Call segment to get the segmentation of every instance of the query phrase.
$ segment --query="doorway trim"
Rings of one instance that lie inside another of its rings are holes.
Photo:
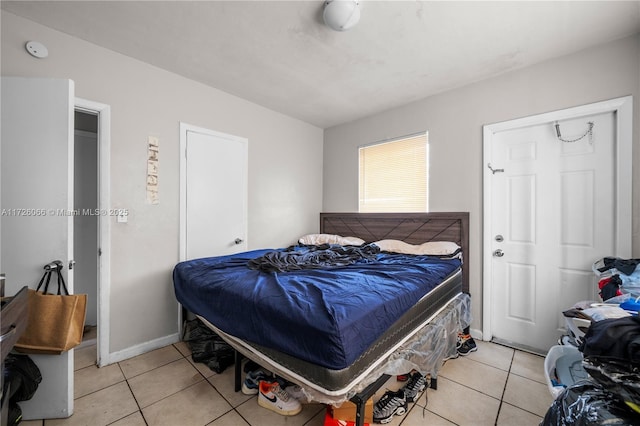
[[[99,195],[98,208],[101,213],[98,218],[99,233],[98,238],[98,244],[100,252],[98,266],[98,294],[97,309],[98,313],[97,336],[97,365],[101,367],[111,363],[110,343],[109,339],[110,333],[110,286],[111,280],[110,267],[111,261],[110,257],[111,249],[111,216],[102,213],[109,211],[111,202],[110,191],[110,106],[108,105],[75,97],[75,110],[96,115],[98,120],[98,166],[99,170],[98,181],[98,189]]]
[[[615,174],[616,190],[616,243],[614,256],[630,259],[632,251],[632,146],[633,139],[632,130],[632,118],[633,100],[632,95],[609,100],[492,124],[483,126],[483,255],[482,292],[483,296],[482,333],[481,339],[489,341],[493,338],[491,325],[493,274],[490,230],[492,214],[491,171],[487,165],[491,163],[491,149],[494,135],[499,132],[549,123],[556,121],[577,118],[584,116],[611,112],[615,114],[616,149],[616,170]]]

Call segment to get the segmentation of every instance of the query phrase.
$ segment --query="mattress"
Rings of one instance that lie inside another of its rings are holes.
[[[266,347],[240,339],[225,332],[209,322],[206,318],[199,316],[201,320],[217,333],[234,348],[247,357],[266,368],[302,386],[310,400],[327,403],[341,402],[350,398],[374,381],[382,374],[401,374],[416,369],[435,378],[442,363],[443,359],[455,353],[457,332],[470,324],[470,296],[461,292],[462,282],[460,270],[456,270],[433,291],[426,295],[387,330],[348,367],[336,370],[317,365]]]
[[[187,261],[177,264],[174,270],[174,285],[178,301],[191,312],[205,319],[220,332],[251,344],[262,353],[272,353],[294,369],[307,369],[311,364],[333,372],[348,369],[360,360],[379,357],[376,347],[389,347],[388,342],[394,340],[430,315],[461,290],[460,259],[440,259],[436,257],[379,253],[374,261],[367,260],[340,267],[268,273],[248,268],[248,262],[273,250],[257,250],[233,255]],[[315,377],[322,387],[331,388],[331,380]],[[296,362],[306,363],[301,367],[295,367]]]

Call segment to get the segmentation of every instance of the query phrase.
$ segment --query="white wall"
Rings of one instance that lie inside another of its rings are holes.
[[[470,211],[470,287],[474,320],[471,328],[481,329],[482,309],[481,257],[482,241],[482,126],[488,124],[628,95],[634,95],[634,147],[638,148],[640,84],[640,36],[635,36],[509,73],[441,94],[350,123],[325,129],[323,204],[323,211],[358,211],[358,163],[357,146],[364,144],[427,130],[430,144],[430,211]],[[633,250],[635,257],[640,253],[640,185],[640,149],[633,149],[633,192]]]
[[[177,303],[174,296],[171,272],[178,259],[179,197],[179,121],[246,138],[249,142],[249,249],[291,245],[300,234],[317,231],[322,197],[322,177],[323,133],[321,129],[128,57],[118,54],[2,11],[1,42],[3,76],[46,77],[68,78],[75,81],[76,97],[111,105],[111,207],[129,209],[129,222],[124,224],[112,220],[110,353],[118,352],[177,332]],[[147,205],[145,191],[147,140],[148,135],[158,136],[160,147],[159,174],[159,205]],[[49,57],[40,61],[28,55],[23,46],[28,40],[38,40],[48,47]]]

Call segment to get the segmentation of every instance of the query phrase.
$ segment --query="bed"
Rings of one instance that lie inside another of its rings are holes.
[[[358,402],[367,398],[388,375],[405,373],[414,368],[435,378],[443,360],[455,353],[456,333],[470,324],[469,281],[463,258],[468,256],[468,213],[320,213],[320,234],[360,238],[365,244],[347,246],[349,254],[358,251],[356,260],[346,265],[270,271],[262,262],[270,256],[281,257],[290,253],[315,256],[315,248],[304,245],[286,248],[253,251],[231,255],[181,262],[174,268],[174,285],[178,301],[224,339],[241,355],[301,386],[310,400],[337,405],[348,399]],[[374,250],[388,241],[405,243],[414,246],[440,242],[454,243],[461,250],[426,256]],[[240,366],[236,362],[236,384],[238,389]]]

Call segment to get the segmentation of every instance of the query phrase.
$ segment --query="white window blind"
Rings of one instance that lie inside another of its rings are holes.
[[[424,133],[387,142],[375,144],[359,148],[359,212],[428,212],[428,133]]]

